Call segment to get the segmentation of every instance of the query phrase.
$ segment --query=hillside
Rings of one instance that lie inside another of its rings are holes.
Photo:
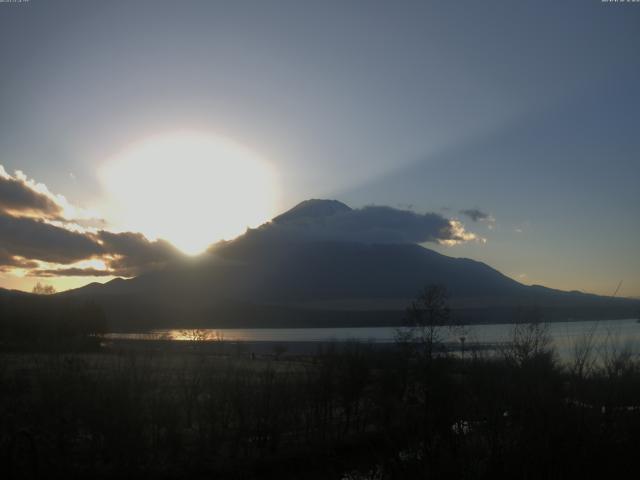
[[[106,284],[93,284],[61,295],[94,300],[104,308],[110,321],[125,329],[183,325],[224,326],[391,325],[401,323],[405,306],[425,285],[441,284],[447,287],[454,312],[462,320],[470,322],[516,321],[519,309],[535,307],[547,319],[628,317],[637,311],[640,302],[550,289],[540,286],[525,286],[483,263],[469,259],[449,257],[415,244],[399,243],[368,243],[311,237],[308,233],[318,223],[350,211],[349,207],[336,201],[311,200],[300,204],[272,221],[231,241],[218,243],[198,258],[173,264],[165,269],[127,280],[117,279]]]

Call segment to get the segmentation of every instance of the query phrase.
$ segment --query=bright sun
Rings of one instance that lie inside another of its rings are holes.
[[[118,229],[142,232],[150,238],[165,238],[187,254],[199,254],[216,240],[233,238],[250,226],[256,226],[270,219],[275,214],[276,200],[276,188],[274,175],[269,165],[255,153],[245,147],[225,138],[195,133],[176,133],[147,139],[131,146],[101,167],[99,177],[109,197],[106,207],[109,218]]]

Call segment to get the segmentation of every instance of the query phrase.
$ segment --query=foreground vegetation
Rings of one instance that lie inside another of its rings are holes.
[[[149,475],[161,478],[202,477],[216,474],[218,478],[375,478],[507,478],[564,478],[628,472],[635,464],[640,428],[640,367],[629,357],[619,356],[596,368],[560,368],[549,351],[534,351],[524,356],[516,348],[487,359],[469,352],[465,359],[442,356],[423,358],[404,346],[385,350],[357,343],[327,346],[314,357],[278,360],[269,358],[221,357],[200,352],[114,351],[107,353],[2,354],[0,404],[0,442],[5,478],[30,478],[58,476],[106,478]]]
[[[588,335],[576,344],[572,362],[558,363],[544,325],[530,319],[514,328],[512,342],[495,352],[469,350],[455,353],[445,351],[434,327],[449,321],[444,292],[432,289],[425,292],[408,310],[409,328],[399,331],[396,345],[386,346],[349,342],[319,345],[316,354],[294,357],[279,349],[258,357],[242,348],[226,348],[224,338],[209,339],[195,332],[178,348],[170,348],[171,341],[141,342],[136,349],[125,343],[106,346],[100,342],[101,315],[90,306],[68,310],[68,321],[50,324],[48,342],[42,334],[24,338],[31,330],[17,331],[18,322],[4,323],[0,357],[0,474],[4,478],[324,478],[349,479],[442,478],[559,478],[628,477],[635,471],[640,430],[640,362],[630,353],[613,345],[597,351]],[[78,326],[81,315],[92,317],[91,327]]]

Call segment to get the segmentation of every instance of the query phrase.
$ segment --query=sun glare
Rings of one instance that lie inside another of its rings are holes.
[[[275,214],[276,192],[275,178],[269,164],[258,155],[245,147],[225,138],[195,133],[178,133],[150,138],[133,145],[111,159],[100,169],[99,178],[109,198],[105,207],[108,218],[115,228],[141,232],[151,238],[164,238],[187,254],[199,254],[210,244],[222,239],[230,239],[244,232],[246,228],[256,226],[268,220]]]

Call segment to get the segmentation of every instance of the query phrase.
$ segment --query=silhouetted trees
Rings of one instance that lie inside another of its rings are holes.
[[[502,347],[502,353],[507,361],[520,365],[545,358],[548,359],[553,355],[552,340],[549,330],[549,325],[545,322],[541,321],[540,315],[536,309],[521,309],[517,315],[521,318],[516,318],[510,341]]]
[[[45,350],[60,348],[95,348],[99,344],[100,336],[107,332],[107,322],[103,310],[94,302],[79,301],[48,295],[24,295],[0,297],[0,349]]]
[[[451,326],[451,313],[448,304],[448,294],[446,288],[441,285],[433,285],[425,288],[410,305],[406,312],[406,327],[398,329],[398,341],[410,347],[417,348],[419,354],[425,359],[431,359],[440,348],[443,340],[441,332],[441,328]]]
[[[634,467],[640,430],[640,361],[613,338],[605,350],[588,349],[580,358],[581,369],[557,360],[545,326],[527,313],[515,328],[509,346],[495,352],[461,358],[444,348],[442,336],[432,326],[450,325],[444,291],[433,288],[412,305],[415,333],[397,344],[384,346],[353,341],[323,344],[314,355],[270,354],[251,360],[240,349],[204,348],[208,338],[194,330],[182,348],[174,348],[165,340],[127,347],[78,349],[105,331],[104,317],[95,305],[60,301],[50,297],[29,297],[28,303],[2,301],[0,371],[0,469],[3,478],[63,477],[122,478],[369,478],[554,478],[627,477]],[[55,343],[67,339],[58,349],[44,349],[44,335]],[[19,343],[25,331],[33,333],[30,342]]]
[[[354,478],[375,470],[381,478],[571,478],[593,474],[607,465],[610,474],[623,474],[635,460],[636,439],[640,431],[640,369],[636,360],[621,356],[617,364],[598,367],[588,379],[578,378],[555,362],[513,362],[500,356],[462,360],[442,355],[433,358],[427,371],[421,363],[404,362],[400,349],[383,349],[357,342],[331,344],[312,357],[276,361],[214,356],[197,351],[122,351],[109,354],[3,354],[0,372],[0,451],[17,478],[28,474],[106,477],[137,476],[185,477],[216,474],[218,478],[338,478],[346,471]]]
[[[32,293],[40,295],[52,295],[56,293],[56,289],[51,285],[43,284],[41,282],[37,282],[35,286],[33,287],[32,292]]]

